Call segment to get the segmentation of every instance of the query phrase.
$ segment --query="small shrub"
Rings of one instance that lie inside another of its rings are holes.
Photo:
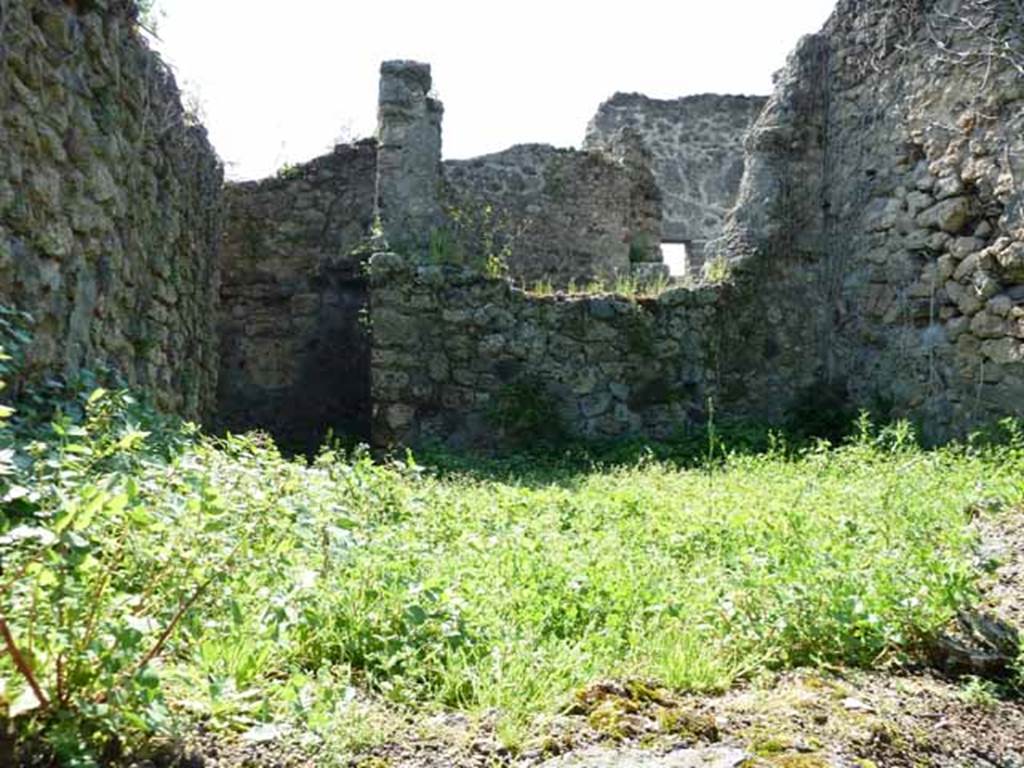
[[[436,265],[464,265],[466,261],[466,255],[460,243],[449,228],[443,227],[431,230],[428,251],[429,263]]]
[[[613,293],[630,298],[656,297],[669,288],[672,284],[671,278],[659,273],[656,277],[642,279],[632,276],[624,276],[617,279],[612,289]]]
[[[443,195],[444,201],[445,224],[431,233],[429,256],[430,262],[436,264],[453,264],[465,266],[478,270],[493,278],[503,278],[508,276],[510,263],[517,243],[530,225],[528,221],[516,219],[508,213],[496,210],[492,204],[456,194],[454,190],[446,188]]]
[[[729,261],[725,256],[716,256],[705,263],[702,272],[704,282],[714,285],[723,284],[729,282],[732,278],[732,266]]]
[[[216,496],[180,506],[153,506],[148,489],[133,479],[145,463],[158,458],[145,423],[135,421],[135,403],[126,393],[96,389],[86,399],[79,418],[59,407],[48,429],[40,429],[19,456],[13,484],[8,483],[0,505],[7,521],[0,526],[0,549],[7,581],[0,593],[0,628],[15,683],[2,696],[12,718],[30,717],[31,726],[55,745],[58,759],[74,761],[95,751],[112,738],[164,728],[169,717],[159,692],[159,661],[183,622],[227,565],[220,534],[207,527],[215,513]]]
[[[291,180],[301,177],[303,172],[301,165],[288,162],[285,162],[277,171],[275,175],[277,179],[284,180]]]
[[[973,676],[968,676],[962,682],[959,697],[966,705],[972,708],[987,711],[994,709],[999,702],[998,688],[993,682]]]
[[[639,263],[647,261],[651,251],[650,236],[646,233],[640,233],[631,237],[629,253],[629,258],[631,263]]]

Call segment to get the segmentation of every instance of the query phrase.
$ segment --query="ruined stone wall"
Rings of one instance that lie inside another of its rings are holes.
[[[0,303],[29,311],[35,319],[34,342],[28,354],[31,370],[39,374],[73,374],[82,367],[114,367],[133,385],[152,394],[158,406],[194,418],[210,414],[218,366],[214,313],[218,278],[217,253],[221,167],[201,128],[192,125],[184,112],[173,77],[136,31],[134,4],[120,0],[96,0],[78,12],[52,0],[21,0],[0,6]]]
[[[584,148],[599,150],[613,150],[629,137],[637,137],[650,154],[653,173],[662,197],[664,240],[670,242],[685,242],[694,265],[701,264],[704,244],[720,235],[726,214],[735,202],[744,167],[744,138],[766,103],[767,97],[748,96],[699,95],[669,100],[654,99],[638,94],[618,93],[601,105],[587,128]]]
[[[919,419],[930,438],[947,437],[1004,415],[1021,415],[1024,398],[1024,193],[1024,11],[1013,0],[843,0],[822,33],[802,40],[748,143],[750,153],[739,205],[718,248],[750,269],[764,269],[799,255],[815,278],[801,302],[825,310],[809,317],[825,377],[848,389],[852,402],[892,415]]]
[[[557,426],[564,435],[594,439],[619,437],[629,434],[668,436],[702,417],[710,384],[708,334],[714,311],[715,291],[672,291],[655,300],[632,301],[612,296],[532,296],[506,282],[456,267],[414,266],[391,254],[377,254],[371,263],[371,279],[374,440],[375,445],[442,443],[454,448],[508,445],[518,437],[537,440]]]
[[[362,315],[366,304],[366,287],[359,247],[370,231],[373,219],[377,148],[374,141],[336,147],[332,153],[267,180],[226,186],[221,303],[218,320],[221,355],[218,415],[219,425],[236,431],[259,427],[268,431],[290,448],[316,449],[329,428],[339,435],[367,437],[369,413],[369,352]]]
[[[473,271],[454,267],[413,265],[393,254],[376,254],[371,262],[373,441],[378,446],[443,443],[453,448],[503,447],[548,436],[601,440],[633,435],[664,439],[705,421],[710,403],[722,417],[782,420],[794,396],[817,380],[815,362],[802,345],[802,326],[793,322],[793,313],[771,311],[774,294],[757,300],[757,281],[695,288],[673,287],[652,298],[630,298],[610,294],[536,295]],[[736,359],[766,372],[751,379]]]
[[[375,196],[376,214],[383,228],[383,235],[389,247],[413,259],[422,259],[429,246],[432,233],[442,225],[440,194],[442,183],[441,160],[443,104],[432,96],[432,80],[430,64],[412,61],[395,60],[383,62],[380,69],[377,138],[379,144]]]
[[[1024,415],[1024,10],[1016,0],[843,0],[821,34],[804,37],[776,81],[776,89],[746,139],[746,157],[736,205],[709,251],[723,258],[718,289],[668,290],[659,300],[634,303],[598,298],[534,298],[501,285],[423,270],[380,280],[374,288],[374,349],[375,437],[384,442],[495,435],[485,417],[519,377],[531,377],[556,405],[571,434],[585,437],[664,433],[665,426],[701,418],[700,404],[710,397],[720,415],[779,422],[799,407],[833,406],[838,396],[887,418],[911,416],[929,439],[943,439],[1007,415]],[[630,399],[639,390],[658,392],[653,400]]]
[[[604,153],[559,149],[544,144],[518,145],[502,152],[467,160],[444,163],[445,201],[451,229],[470,236],[457,244],[479,253],[489,251],[505,256],[512,277],[528,284],[546,280],[557,286],[630,275],[634,264],[660,264],[661,199],[644,157],[624,151],[617,157]]]

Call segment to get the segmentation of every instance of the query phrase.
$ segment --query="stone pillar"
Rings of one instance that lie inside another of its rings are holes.
[[[699,279],[703,273],[703,269],[707,259],[707,240],[693,240],[686,243],[686,269],[687,273],[694,277]]]
[[[381,66],[378,112],[378,139],[379,143],[375,207],[388,248],[409,258],[418,259],[428,251],[431,231],[441,225],[440,187],[442,180],[441,155],[441,128],[443,109],[441,102],[430,97],[431,81],[430,64],[409,61],[386,61]]]

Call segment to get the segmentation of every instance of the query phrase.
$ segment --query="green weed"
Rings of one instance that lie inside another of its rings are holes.
[[[535,296],[539,296],[543,297],[552,296],[556,293],[553,283],[548,279],[535,281],[532,286],[527,288],[527,292]]]
[[[26,743],[44,744],[64,765],[90,765],[114,737],[125,743],[179,727],[181,718],[208,717],[216,727],[250,727],[253,722],[290,722],[318,734],[341,753],[390,737],[407,713],[453,708],[474,715],[499,711],[498,731],[506,744],[526,744],[537,718],[564,712],[576,692],[596,680],[651,680],[678,691],[718,691],[766,669],[813,665],[873,666],[912,651],[975,598],[974,542],[965,510],[1020,505],[1024,449],[1019,438],[923,451],[905,426],[877,429],[866,421],[840,446],[819,442],[797,449],[774,439],[746,450],[731,450],[725,430],[708,435],[685,462],[656,446],[591,457],[567,450],[492,463],[466,459],[375,461],[366,453],[325,450],[312,463],[285,458],[260,435],[214,439],[150,414],[122,390],[98,389],[22,414],[0,430],[0,615],[6,628],[0,664],[0,707]],[[627,721],[613,711],[602,723],[614,730]],[[964,694],[981,703],[985,691],[967,688]]]
[[[703,281],[713,285],[719,285],[729,282],[732,278],[732,266],[724,256],[717,256],[708,261],[704,266],[702,272]]]

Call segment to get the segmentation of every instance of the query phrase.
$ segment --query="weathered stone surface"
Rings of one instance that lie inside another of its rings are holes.
[[[216,312],[220,194],[223,172],[203,130],[185,112],[172,74],[146,44],[135,23],[133,4],[121,3],[64,4],[40,0],[18,0],[0,11],[0,304],[16,306],[34,315],[34,341],[29,353],[30,375],[74,374],[83,367],[116,369],[128,383],[148,392],[158,406],[194,419],[211,415],[217,373]]]
[[[507,261],[511,276],[526,285],[545,280],[557,287],[599,279],[609,280],[630,275],[634,262],[658,264],[661,260],[661,199],[644,157],[628,153],[581,152],[531,143],[470,160],[448,161],[444,164],[445,200],[456,245],[469,251],[465,259],[496,254]]]
[[[431,96],[432,78],[429,64],[411,61],[386,61],[380,67],[377,140],[379,144],[375,201],[377,214],[389,247],[411,258],[420,259],[429,248],[431,233],[443,223],[440,200],[441,172],[441,123],[444,110],[441,102]]]
[[[964,231],[972,219],[973,211],[971,200],[965,197],[953,197],[944,200],[918,214],[915,222],[922,227],[938,228],[950,234],[958,234]]]
[[[612,151],[636,136],[650,156],[653,173],[662,197],[663,220],[662,231],[664,241],[687,243],[690,272],[697,274],[702,265],[704,244],[720,235],[726,213],[735,203],[744,168],[744,139],[767,101],[765,96],[724,96],[707,94],[668,100],[653,99],[639,94],[618,93],[601,105],[588,126],[584,148]]]
[[[370,345],[361,319],[367,310],[366,278],[362,268],[366,254],[362,247],[372,225],[377,146],[373,140],[335,147],[331,153],[265,181],[230,184],[226,187],[221,298],[218,325],[221,354],[217,421],[221,427],[237,431],[260,427],[291,448],[315,449],[328,431],[366,438],[369,433]]]
[[[94,3],[84,10],[33,0],[4,8],[0,81],[0,299],[35,313],[38,333],[29,360],[36,371],[72,373],[83,365],[112,365],[168,409],[194,416],[211,411],[219,345],[221,422],[235,428],[262,426],[313,442],[327,426],[365,434],[372,394],[375,440],[382,444],[447,439],[454,444],[495,444],[510,436],[508,399],[581,437],[664,436],[705,419],[711,406],[721,415],[778,422],[807,393],[845,390],[854,405],[889,404],[889,416],[915,416],[937,440],[1006,414],[1020,414],[1024,379],[1024,44],[1018,4],[985,0],[908,3],[901,0],[842,0],[823,30],[800,41],[768,100],[705,96],[667,102],[617,95],[598,111],[582,153],[531,145],[468,161],[440,164],[441,105],[431,98],[428,65],[386,61],[381,70],[378,141],[342,148],[276,179],[227,189],[222,282],[216,259],[221,224],[220,169],[203,133],[185,117],[172,78],[138,37],[127,4]],[[656,299],[529,294],[464,267],[471,263],[498,272],[507,255],[515,278],[561,285],[629,274],[661,276],[660,235],[696,246],[719,231],[709,248],[703,287],[672,287]],[[461,226],[471,248],[455,252],[441,235]],[[398,253],[375,256],[366,287],[364,256],[387,241]],[[360,319],[367,310],[375,333],[370,350]]]
[[[915,416],[933,439],[947,438],[1002,415],[1022,413],[1019,404],[1007,409],[1008,398],[978,391],[979,382],[999,382],[1000,393],[1021,379],[1016,327],[1007,320],[1024,275],[1017,257],[1023,235],[1017,228],[1024,168],[1024,95],[1019,86],[1024,57],[1020,11],[1011,4],[964,0],[954,3],[907,4],[885,0],[841,0],[822,33],[805,38],[778,78],[776,92],[752,130],[739,202],[715,248],[742,271],[802,271],[807,281],[799,300],[808,310],[805,352],[832,381],[844,382],[855,404],[891,403],[891,415]],[[995,59],[989,53],[997,43],[1006,54]],[[956,343],[950,349],[933,341],[944,337]],[[761,282],[769,294],[782,285]],[[764,376],[752,366],[751,377]]]
[[[441,439],[453,447],[500,447],[527,437],[520,430],[590,439],[606,439],[634,435],[667,438],[704,421],[710,401],[720,413],[779,420],[798,392],[814,383],[817,371],[808,369],[800,335],[792,337],[791,313],[773,312],[755,297],[756,280],[741,289],[674,288],[658,299],[634,299],[610,294],[534,295],[471,271],[446,271],[446,281],[435,282],[436,268],[413,265],[385,255],[376,255],[371,264],[375,278],[371,281],[373,441],[377,446],[416,445]],[[748,365],[766,369],[772,370],[761,379],[748,379]]]

